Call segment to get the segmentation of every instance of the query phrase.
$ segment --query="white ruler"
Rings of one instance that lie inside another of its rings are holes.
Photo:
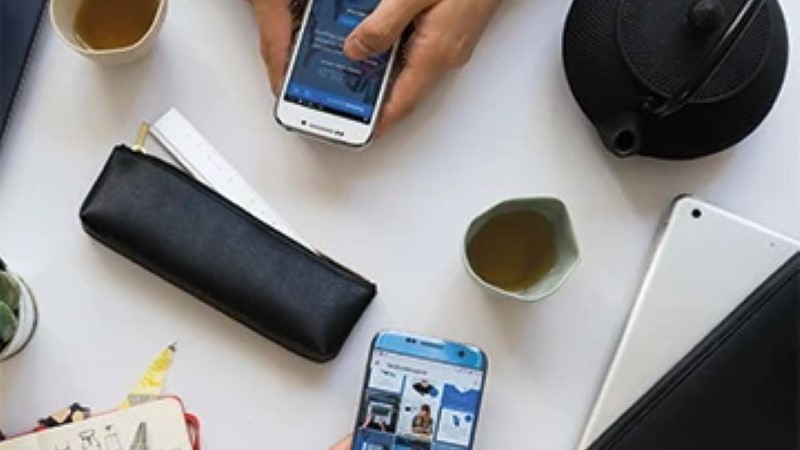
[[[278,214],[243,178],[224,158],[195,128],[192,124],[175,109],[171,109],[152,125],[150,131],[153,136],[191,175],[257,218],[312,251],[317,252],[314,248],[295,232],[289,223]]]

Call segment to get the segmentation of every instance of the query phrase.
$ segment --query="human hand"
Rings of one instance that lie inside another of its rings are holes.
[[[329,450],[350,450],[352,446],[352,436],[348,436],[333,447]]]
[[[251,0],[259,29],[260,37],[260,49],[262,58],[266,64],[271,88],[275,96],[279,95],[288,67],[292,41],[293,30],[302,13],[305,2],[298,0]]]
[[[413,30],[407,44],[400,54],[402,67],[391,89],[379,123],[379,133],[409,114],[436,81],[449,71],[463,66],[469,59],[481,35],[501,0],[383,0],[375,11],[354,30],[343,45],[346,56],[360,61],[370,55],[385,51],[398,41],[406,28],[413,23]],[[261,54],[267,66],[270,83],[273,92],[278,96],[287,71],[294,27],[302,11],[304,2],[300,0],[251,0],[260,31]]]
[[[406,46],[400,56],[402,67],[393,85],[383,110],[378,129],[379,134],[409,114],[434,83],[448,71],[462,67],[468,62],[477,43],[494,12],[502,0],[383,0],[375,11],[358,26],[345,41],[344,52],[351,59],[360,60],[387,50],[400,39],[405,29],[413,24],[413,31]]]

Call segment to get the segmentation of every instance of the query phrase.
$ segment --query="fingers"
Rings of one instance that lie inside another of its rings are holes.
[[[407,116],[415,107],[432,86],[446,71],[441,65],[428,63],[424,57],[415,57],[413,51],[403,68],[398,75],[392,87],[388,99],[383,108],[378,127],[377,134],[381,135],[390,127]]]
[[[352,445],[352,436],[348,436],[340,442],[330,449],[331,450],[350,450]]]
[[[372,55],[386,51],[399,39],[404,30],[418,14],[432,4],[434,0],[383,0],[374,12],[367,17],[350,35],[344,43],[344,53],[353,60],[362,60]]]
[[[274,94],[279,95],[287,69],[291,47],[293,17],[290,8],[290,0],[255,0],[254,9],[259,27],[261,50],[262,57],[266,64],[271,88]]]

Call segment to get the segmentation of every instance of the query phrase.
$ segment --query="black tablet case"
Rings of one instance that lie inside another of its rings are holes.
[[[800,349],[800,253],[789,261],[763,284],[591,445],[590,450],[798,450],[800,428],[798,382],[798,364]]]
[[[23,74],[47,0],[0,0],[0,139],[9,118],[16,94],[23,78]]]

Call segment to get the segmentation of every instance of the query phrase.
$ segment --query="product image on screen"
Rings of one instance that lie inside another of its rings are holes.
[[[316,0],[312,5],[309,18],[300,41],[295,63],[286,88],[284,100],[367,124],[371,122],[380,93],[383,80],[390,58],[390,51],[358,62],[347,59],[342,50],[345,39],[378,4],[380,0]]]
[[[374,350],[371,360],[364,394],[359,411],[353,450],[466,450],[471,448],[480,401],[483,376],[483,371],[408,356],[382,350]]]

